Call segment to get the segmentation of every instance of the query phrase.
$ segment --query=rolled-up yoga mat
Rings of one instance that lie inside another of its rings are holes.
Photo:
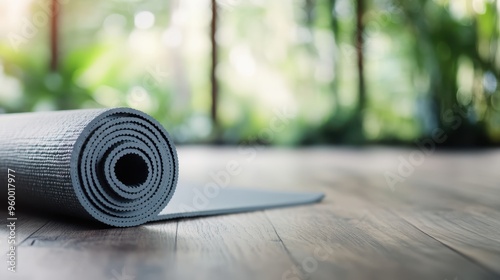
[[[179,166],[175,146],[166,130],[153,118],[137,110],[126,108],[81,110],[0,115],[0,184],[5,185],[13,192],[1,191],[0,196],[4,202],[15,197],[13,209],[26,208],[96,220],[108,225],[122,227],[139,225],[149,221],[185,217],[222,214],[309,203],[321,200],[322,194],[308,193],[278,192],[231,188],[217,188],[216,184],[207,185],[208,191],[195,186],[176,187],[179,175]]]

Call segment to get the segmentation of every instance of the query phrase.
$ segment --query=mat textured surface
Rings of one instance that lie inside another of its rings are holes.
[[[11,182],[11,188],[15,190],[16,206],[91,219],[113,226],[123,227],[139,225],[154,220],[230,213],[317,202],[324,197],[319,193],[274,192],[259,190],[220,188],[207,194],[201,204],[193,193],[193,187],[187,186],[176,189],[179,172],[177,156],[174,144],[165,129],[151,117],[139,111],[126,108],[83,110],[0,115],[0,182]],[[0,192],[3,201],[7,200],[7,192]]]

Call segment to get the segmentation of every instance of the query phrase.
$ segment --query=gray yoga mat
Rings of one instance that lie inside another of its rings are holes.
[[[67,111],[0,115],[0,184],[7,185],[9,168],[15,180],[10,187],[14,189],[17,209],[28,208],[51,213],[55,213],[91,219],[113,226],[121,227],[134,226],[155,220],[232,213],[317,202],[323,198],[323,194],[313,193],[276,192],[256,189],[216,188],[205,189],[201,186],[184,185],[176,188],[179,175],[179,168],[176,150],[173,142],[165,129],[153,118],[139,111],[127,108],[80,110]],[[7,190],[0,192],[3,201],[7,201]]]

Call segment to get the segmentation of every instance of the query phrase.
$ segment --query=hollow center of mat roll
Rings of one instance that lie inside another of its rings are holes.
[[[117,160],[115,167],[115,172],[117,179],[125,185],[131,187],[138,186],[146,181],[148,174],[148,168],[147,164],[141,156],[134,154],[127,154]]]

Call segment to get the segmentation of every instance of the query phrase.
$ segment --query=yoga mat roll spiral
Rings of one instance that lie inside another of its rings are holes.
[[[196,201],[200,191],[195,191],[195,186],[186,186],[175,192],[179,174],[179,164],[174,144],[166,130],[153,118],[137,110],[126,108],[114,108],[0,115],[0,182],[7,184],[9,169],[15,171],[15,195],[17,208],[26,208],[90,219],[109,225],[120,227],[134,226],[155,220],[230,213],[314,202],[319,201],[324,195],[315,193],[298,193],[226,188],[220,189],[216,196],[204,199],[206,203],[200,206]],[[7,198],[7,191],[2,191],[0,196],[4,202]]]

